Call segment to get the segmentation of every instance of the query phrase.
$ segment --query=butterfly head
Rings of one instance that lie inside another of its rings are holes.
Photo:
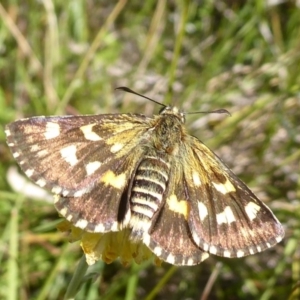
[[[180,123],[185,123],[185,117],[184,113],[177,108],[178,107],[172,106],[166,106],[162,108],[159,113],[161,114],[159,115],[170,115],[175,116],[182,122]]]

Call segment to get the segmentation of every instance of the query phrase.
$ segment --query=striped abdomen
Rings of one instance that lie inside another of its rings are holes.
[[[131,191],[130,202],[131,215],[130,226],[132,228],[131,237],[138,239],[142,238],[144,232],[147,232],[151,224],[151,219],[160,206],[161,204],[168,180],[170,165],[162,159],[157,157],[146,156],[139,166],[136,172]]]

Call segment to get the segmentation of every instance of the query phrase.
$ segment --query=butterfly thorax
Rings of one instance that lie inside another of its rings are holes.
[[[176,155],[178,151],[179,144],[182,143],[186,134],[185,129],[183,125],[185,121],[183,113],[179,111],[176,107],[165,107],[160,113],[160,115],[156,117],[153,121],[153,136],[152,134],[153,142],[153,146],[159,151],[166,152],[164,153]]]

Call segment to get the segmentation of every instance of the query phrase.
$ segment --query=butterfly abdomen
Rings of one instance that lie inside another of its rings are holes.
[[[151,224],[151,220],[158,209],[159,209],[162,202],[164,193],[166,189],[169,176],[170,165],[164,160],[158,157],[146,156],[137,169],[132,185],[130,197],[130,203],[131,217],[129,226],[132,228],[132,237],[136,239],[142,238],[144,232],[147,232]]]

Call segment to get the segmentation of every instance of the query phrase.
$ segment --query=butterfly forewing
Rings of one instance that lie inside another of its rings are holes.
[[[90,232],[100,232],[117,231],[130,228],[129,238],[136,242],[143,242],[162,260],[178,265],[193,265],[199,263],[208,257],[209,253],[227,257],[239,257],[259,252],[274,245],[284,237],[283,228],[271,211],[227,168],[215,154],[196,138],[188,135],[184,126],[184,114],[174,107],[165,107],[159,115],[151,118],[135,114],[118,114],[89,116],[37,117],[17,121],[8,125],[6,129],[7,141],[13,155],[26,175],[40,186],[46,188],[55,194],[55,205],[60,214],[78,227]]]
[[[238,179],[228,168],[211,150],[194,138],[190,140],[191,150],[188,155],[194,156],[189,159],[198,163],[197,167],[192,169],[186,166],[185,170],[185,174],[189,174],[190,179],[185,182],[187,191],[192,199],[197,199],[197,201],[191,201],[192,208],[189,222],[194,240],[198,246],[212,254],[228,257],[240,257],[259,252],[274,245],[280,241],[284,234],[283,228],[270,209],[265,206],[241,180]]]
[[[80,116],[52,117],[36,117],[17,121],[8,125],[6,130],[8,143],[15,158],[27,176],[39,185],[57,194],[72,196],[81,195],[90,191],[99,177],[113,166],[121,164],[123,156],[128,156],[140,142],[141,137],[147,128],[145,124],[146,117],[139,115],[132,116],[131,115],[114,115]]]

